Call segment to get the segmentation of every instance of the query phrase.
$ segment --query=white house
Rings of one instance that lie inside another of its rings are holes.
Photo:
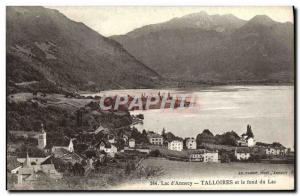
[[[129,147],[131,148],[135,148],[135,139],[131,138],[130,140],[129,138]]]
[[[286,155],[288,151],[286,148],[282,147],[267,147],[265,150],[265,154],[267,155],[282,156]]]
[[[235,156],[237,160],[248,160],[250,157],[250,152],[249,148],[236,148],[235,151]]]
[[[109,134],[108,137],[109,144],[110,143],[112,144],[115,143],[115,136],[113,134]]]
[[[202,151],[193,152],[193,153],[189,155],[189,161],[194,162],[219,162],[218,158],[219,160],[219,158],[217,149],[216,151],[200,150]]]
[[[183,149],[183,141],[181,140],[173,140],[169,142],[168,143],[168,149],[176,151],[182,151]]]
[[[241,139],[237,141],[238,145],[238,146],[243,147],[251,147],[255,146],[256,142],[253,137],[249,137],[248,135],[244,134],[241,136]]]
[[[197,148],[197,144],[195,138],[187,138],[186,141],[186,148],[189,149],[196,149]]]
[[[218,162],[218,158],[219,158],[217,149],[216,151],[208,151],[205,153],[204,154],[204,162]]]
[[[156,133],[148,133],[147,135],[149,142],[150,143],[154,145],[163,145],[163,137],[160,135]]]
[[[114,154],[118,152],[118,151],[117,147],[114,145],[107,142],[101,141],[103,142],[100,142],[99,146],[99,150],[102,151],[103,151],[109,155],[110,157],[114,157],[116,155]]]

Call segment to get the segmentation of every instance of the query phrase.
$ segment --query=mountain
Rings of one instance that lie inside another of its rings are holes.
[[[177,18],[172,19],[166,22],[142,27],[123,35],[112,36],[111,38],[119,42],[126,49],[138,59],[162,75],[167,78],[173,78],[177,80],[201,81],[236,82],[293,82],[294,59],[293,38],[293,23],[282,23],[276,22],[267,16],[263,15],[258,15],[248,21],[242,20],[230,14],[224,15],[209,15],[204,12],[201,12]]]
[[[94,31],[82,23],[72,21],[56,10],[39,7],[7,7],[7,19],[6,17],[7,30],[6,34],[7,40],[7,79],[9,91],[14,91],[14,88],[30,82],[36,82],[40,84],[39,88],[47,87],[51,86],[62,89],[85,90],[95,90],[125,88],[142,88],[153,87],[158,80],[159,76],[156,72],[146,66],[126,51],[120,44],[113,40],[105,37]]]

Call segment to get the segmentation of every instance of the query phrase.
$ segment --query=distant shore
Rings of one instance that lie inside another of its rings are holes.
[[[180,87],[168,86],[164,86],[149,88],[139,88],[121,89],[104,89],[100,91],[94,91],[82,90],[78,91],[78,95],[79,94],[82,96],[89,96],[92,94],[94,95],[103,92],[114,91],[129,90],[127,91],[134,90],[150,90],[148,89],[155,90],[178,90],[189,89],[189,90],[193,89],[202,90],[198,88],[210,88],[214,87],[239,86],[248,86],[246,87],[253,86],[294,86],[294,83],[253,83],[249,83],[247,84],[225,84],[207,85],[201,85],[186,87]]]

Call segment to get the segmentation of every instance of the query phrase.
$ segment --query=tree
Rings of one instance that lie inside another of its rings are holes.
[[[151,151],[149,154],[150,156],[155,157],[160,157],[161,155],[160,151],[157,149],[158,150]]]
[[[199,146],[203,143],[215,143],[215,139],[213,134],[207,129],[204,129],[202,133],[197,135],[196,140],[198,146]]]
[[[220,157],[222,158],[220,158],[221,162],[222,163],[229,163],[230,161],[229,155],[225,153],[222,153]]]
[[[166,131],[164,127],[161,134],[165,141],[166,134]]]
[[[230,131],[232,132],[227,132],[221,135],[217,135],[215,136],[216,142],[216,144],[226,145],[235,146],[239,137],[234,131]]]
[[[72,170],[74,175],[77,176],[83,176],[84,174],[84,169],[82,165],[82,164],[76,162],[73,166]]]
[[[43,150],[41,150],[35,146],[23,145],[22,146],[16,149],[17,158],[18,157],[25,158],[27,154],[27,152],[30,157],[44,157],[45,155]]]
[[[130,162],[127,163],[125,169],[125,174],[128,175],[134,170],[135,170],[135,164],[134,163],[130,161]]]
[[[99,173],[101,166],[101,162],[98,158],[94,163],[94,167],[97,173],[98,171]]]

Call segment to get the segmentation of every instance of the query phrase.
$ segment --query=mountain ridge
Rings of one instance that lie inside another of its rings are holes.
[[[11,86],[15,83],[26,78],[28,80],[38,79],[47,83],[67,89],[80,90],[94,90],[128,88],[146,88],[153,87],[158,82],[160,75],[139,61],[125,50],[119,43],[109,38],[104,37],[81,22],[76,22],[69,19],[57,10],[40,7],[7,7],[7,47],[7,76],[8,82]],[[30,79],[31,71],[34,71],[39,77]],[[18,73],[14,70],[18,70]]]
[[[209,15],[206,13],[202,12],[187,15],[179,18],[175,18],[165,22],[138,28],[124,35],[110,37],[123,45],[134,56],[166,78],[173,78],[176,80],[211,80],[220,82],[249,81],[249,82],[266,81],[283,83],[294,81],[293,74],[294,65],[293,40],[293,25],[290,23],[283,23],[277,22],[265,15],[259,15],[254,17],[248,21],[242,20],[231,14],[221,15]]]

